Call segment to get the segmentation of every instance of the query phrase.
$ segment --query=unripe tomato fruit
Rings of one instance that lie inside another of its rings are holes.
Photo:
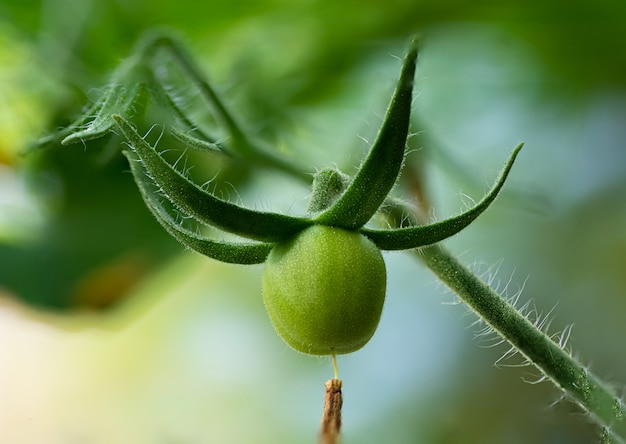
[[[306,229],[290,240],[276,245],[266,260],[262,283],[264,303],[275,329],[285,342],[297,351],[313,355],[344,354],[358,350],[368,342],[376,330],[382,311],[386,289],[386,269],[380,250],[368,239],[358,232],[320,225],[315,225]]]

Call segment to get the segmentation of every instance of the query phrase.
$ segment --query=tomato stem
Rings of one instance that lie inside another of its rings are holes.
[[[626,408],[622,400],[617,397],[614,391],[578,362],[563,347],[544,331],[526,318],[505,299],[463,265],[440,245],[436,245],[418,250],[414,250],[414,254],[447,286],[453,291],[486,323],[518,350],[526,360],[537,368],[558,387],[585,410],[603,429],[607,442],[623,443],[626,435]]]
[[[319,444],[337,444],[340,433],[341,425],[342,391],[342,381],[336,378],[326,381],[325,385],[326,391],[325,395],[324,408],[321,424],[319,439]]]

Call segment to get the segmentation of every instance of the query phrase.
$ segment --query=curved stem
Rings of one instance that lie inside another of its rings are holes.
[[[432,246],[418,250],[414,250],[414,254],[447,286],[453,291],[482,319],[520,352],[523,356],[584,409],[603,428],[604,438],[609,442],[622,443],[626,442],[626,407],[615,393],[546,334],[534,325],[502,297],[461,263],[441,246]]]
[[[223,102],[215,90],[204,78],[200,69],[181,44],[175,39],[169,36],[160,34],[153,37],[146,45],[144,49],[147,55],[152,57],[151,64],[153,72],[157,72],[158,60],[154,60],[154,50],[160,48],[166,50],[176,62],[179,67],[198,90],[203,99],[212,106],[221,122],[227,129],[230,135],[232,151],[241,157],[265,167],[273,168],[288,174],[298,179],[306,179],[308,175],[305,170],[277,155],[269,149],[250,139]]]

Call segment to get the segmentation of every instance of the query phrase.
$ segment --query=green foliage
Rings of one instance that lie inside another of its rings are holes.
[[[313,354],[347,353],[361,348],[372,336],[378,323],[384,299],[386,278],[379,249],[391,244],[396,249],[409,249],[433,243],[455,234],[468,225],[493,202],[505,179],[521,146],[517,148],[493,191],[476,207],[457,217],[431,225],[413,229],[389,230],[383,233],[362,229],[363,225],[375,214],[395,184],[403,163],[410,117],[417,48],[415,41],[407,54],[394,96],[377,139],[355,177],[348,181],[342,173],[328,174],[328,170],[317,175],[311,206],[318,214],[307,217],[296,217],[247,209],[218,198],[195,184],[170,164],[144,140],[124,117],[116,114],[111,115],[134,152],[127,155],[131,161],[140,163],[130,167],[147,205],[167,231],[189,248],[215,259],[246,264],[261,263],[270,250],[264,281],[264,298],[274,325],[284,340],[296,350]],[[174,220],[158,202],[145,177],[149,177],[158,191],[177,210],[199,222],[252,240],[276,243],[272,247],[268,244],[233,244],[205,238],[178,227]],[[239,152],[239,132],[234,129],[234,120],[211,88],[199,76],[194,68],[189,79],[207,91],[206,102],[219,104],[219,115],[235,136],[233,152]],[[157,46],[166,45],[179,60],[180,47],[168,37],[152,38],[148,45],[139,45],[140,54],[152,53]],[[258,152],[255,144],[246,142],[247,151]],[[190,120],[179,107],[172,107],[174,112]],[[181,62],[185,68],[192,65],[185,58]],[[373,242],[364,238],[357,230],[362,230]],[[333,297],[341,301],[328,306]],[[106,96],[115,96],[115,91],[108,91]],[[330,230],[332,226],[348,232]],[[151,88],[166,89],[162,84]],[[282,163],[274,163],[275,168],[281,168]],[[262,157],[252,156],[251,162]]]
[[[404,160],[410,117],[417,48],[415,41],[407,54],[395,92],[377,139],[355,176],[350,180],[341,172],[325,170],[318,174],[310,207],[314,213],[301,217],[248,209],[219,198],[197,185],[163,158],[133,127],[125,116],[109,112],[130,110],[140,83],[134,73],[153,73],[141,76],[147,89],[160,91],[153,99],[162,100],[168,88],[159,81],[155,67],[144,60],[164,46],[193,83],[200,89],[206,102],[216,107],[217,114],[232,136],[230,146],[207,138],[197,143],[215,146],[214,152],[235,153],[252,164],[268,166],[291,174],[298,169],[278,160],[241,132],[235,120],[177,42],[169,36],[152,36],[138,45],[137,53],[123,64],[122,75],[115,74],[112,88],[105,92],[94,117],[87,114],[80,122],[86,122],[86,128],[72,127],[69,135],[62,131],[64,143],[100,137],[110,130],[112,118],[132,149],[127,155],[136,182],[147,206],[164,228],[187,247],[215,259],[242,264],[266,263],[263,279],[263,295],[267,310],[278,334],[294,349],[309,354],[343,354],[358,350],[370,340],[378,325],[386,291],[386,275],[380,249],[412,249],[433,244],[463,230],[495,200],[522,146],[516,148],[493,189],[473,208],[458,216],[423,227],[402,205],[388,196],[395,184]],[[442,281],[463,298],[481,318],[578,403],[601,425],[609,438],[618,440],[623,436],[624,408],[621,402],[545,333],[437,246],[424,249],[420,256]],[[211,239],[181,228],[158,199],[164,199],[182,215],[203,224],[263,243],[230,243]],[[362,228],[381,208],[394,220],[400,213],[402,222],[395,228],[381,231]],[[170,97],[159,104],[185,123],[194,120]]]

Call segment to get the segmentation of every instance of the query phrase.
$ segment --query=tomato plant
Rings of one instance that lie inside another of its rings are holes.
[[[455,217],[426,225],[420,212],[392,195],[406,156],[418,43],[413,41],[405,57],[398,82],[378,135],[353,178],[333,169],[323,170],[314,175],[310,204],[306,214],[294,215],[254,210],[226,201],[192,181],[178,165],[169,163],[156,148],[148,143],[128,120],[138,96],[147,91],[152,100],[171,114],[170,134],[186,146],[238,161],[239,165],[262,166],[287,173],[298,180],[308,180],[312,175],[247,135],[176,39],[166,35],[152,34],[139,43],[133,56],[120,65],[103,97],[74,124],[42,140],[40,146],[83,142],[119,130],[131,148],[124,152],[144,202],[164,229],[188,248],[222,262],[265,265],[262,286],[266,309],[279,335],[296,351],[318,355],[354,352],[364,346],[375,333],[385,300],[386,272],[381,250],[410,250],[491,327],[598,421],[608,442],[616,442],[626,435],[626,409],[618,397],[539,327],[528,320],[507,301],[437,244],[464,229],[491,205],[502,188],[522,145],[517,145],[492,189],[473,207]],[[196,88],[227,135],[223,138],[212,137],[178,102],[162,75],[164,58],[170,61]],[[322,429],[334,436],[338,432],[341,403],[341,381],[327,383],[327,405]],[[179,220],[190,219],[201,225],[238,236],[244,240],[229,241],[185,228]],[[373,228],[366,224],[383,220],[388,226]]]

